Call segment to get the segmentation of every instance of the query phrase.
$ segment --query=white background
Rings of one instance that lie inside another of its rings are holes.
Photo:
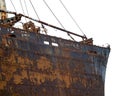
[[[120,52],[120,42],[119,44],[120,39],[119,35],[120,29],[120,0],[63,0],[64,3],[74,18],[78,23],[81,28],[87,36],[89,38],[91,38],[91,36],[94,40],[94,44],[102,46],[107,43],[109,43],[111,47],[111,51],[108,62],[106,74],[105,91],[105,96],[120,96],[120,68],[119,64]],[[46,0],[49,5],[53,11],[60,20],[66,29],[67,29],[82,35],[82,34],[75,25],[60,3],[59,0]],[[42,20],[58,26],[60,26],[43,2],[43,0],[31,0],[35,6],[35,8],[38,13],[40,19]],[[14,3],[18,13],[21,12],[22,12],[19,0],[12,0]],[[31,6],[29,8],[29,15],[37,19],[37,18]],[[10,0],[6,0],[8,10],[13,10],[14,12],[14,9],[10,2]],[[30,0],[25,0],[25,1],[28,2],[28,7],[30,5],[28,1]],[[24,0],[21,0],[23,2]]]

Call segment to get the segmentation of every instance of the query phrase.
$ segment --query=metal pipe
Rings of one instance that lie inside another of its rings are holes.
[[[0,0],[0,9],[6,11],[6,5],[5,0]],[[7,16],[6,12],[0,12],[0,19],[4,19],[3,20],[7,18]]]

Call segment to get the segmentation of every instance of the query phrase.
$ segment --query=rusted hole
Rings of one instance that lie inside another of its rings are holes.
[[[89,50],[88,52],[92,54],[97,54],[97,52],[95,51]]]
[[[45,46],[46,45],[49,45],[49,42],[48,41],[44,41]]]
[[[16,38],[16,35],[14,34],[10,34],[7,36]]]
[[[52,43],[52,46],[54,46],[58,47],[58,44],[56,43]]]

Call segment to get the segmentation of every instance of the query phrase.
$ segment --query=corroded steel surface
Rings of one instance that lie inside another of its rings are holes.
[[[99,47],[97,46],[84,44],[80,42],[75,42],[55,37],[53,37],[46,35],[38,34],[31,32],[28,33],[23,30],[8,28],[7,28],[0,26],[0,96],[104,96],[104,90],[105,74],[107,61],[110,49],[108,48]]]

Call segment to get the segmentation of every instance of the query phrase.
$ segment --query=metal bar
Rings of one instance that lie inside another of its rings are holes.
[[[50,24],[42,21],[41,20],[37,20],[24,15],[22,16],[32,20],[37,22],[40,23],[41,23],[47,26],[60,30],[64,32],[66,32],[73,35],[80,37],[84,40],[84,39],[88,39],[87,38],[86,36],[82,36],[78,34],[72,32],[61,28]]]

